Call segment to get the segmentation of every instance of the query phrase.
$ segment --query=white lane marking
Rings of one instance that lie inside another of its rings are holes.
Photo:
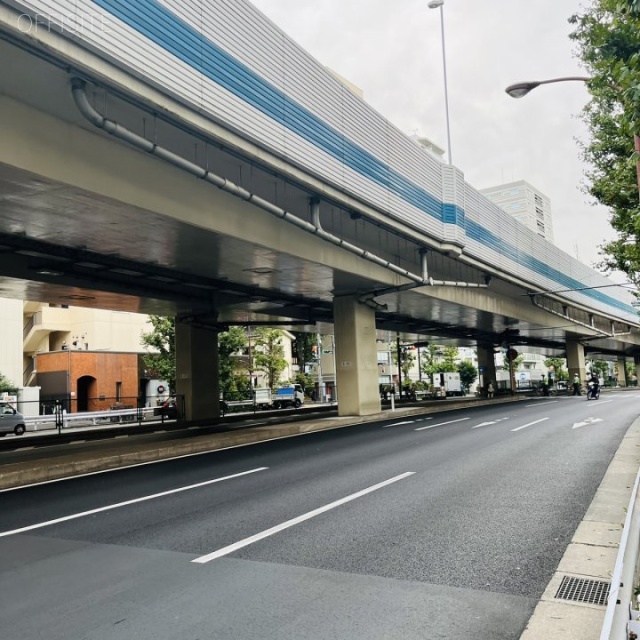
[[[35,449],[35,446],[26,446],[28,447],[24,447],[16,449],[15,448],[15,452],[17,452],[31,450]]]
[[[474,426],[474,427],[471,428],[474,429],[485,426],[492,425],[497,423],[497,421],[487,421],[489,422],[484,422]]]
[[[124,466],[96,471],[89,472],[81,474],[37,482],[19,486],[0,489],[0,494],[8,492],[20,491],[34,487],[56,483],[60,483],[97,475],[113,473],[151,465],[160,465],[165,463],[197,456],[206,456],[234,449],[256,446],[275,441],[300,437],[317,434],[317,431],[310,431],[301,433],[276,436],[257,441],[230,445],[223,447],[185,454],[175,455],[165,458],[138,463],[130,464]],[[332,430],[352,426],[362,426],[363,423],[354,423],[338,424],[334,427],[327,428],[326,430]],[[141,437],[154,436],[156,432],[146,434],[140,434]],[[334,420],[337,418],[324,418],[321,420]]]
[[[540,419],[526,424],[511,430],[512,432],[516,432],[523,429],[528,427],[539,423],[545,421],[549,419],[549,417],[545,417],[545,418]]]
[[[493,421],[489,421],[481,423],[471,428],[474,429],[486,426],[495,424],[509,419],[509,416],[501,418],[500,418]]]
[[[392,427],[409,424],[412,424],[416,421],[412,420],[409,420],[411,421],[403,421],[388,425],[383,426],[383,428],[387,428]]]
[[[76,441],[72,441],[68,444],[74,445],[77,444],[86,443],[86,440],[77,440]]]
[[[603,401],[597,400],[597,404],[598,406],[604,404],[609,403],[614,401],[612,400],[605,400]]]
[[[95,514],[159,498],[206,486],[220,482],[241,477],[268,469],[268,467],[262,467],[247,471],[187,486],[158,493],[90,510],[35,524],[4,532],[0,532],[0,538],[22,533]]]
[[[603,420],[602,418],[591,418],[593,417],[585,419],[583,422],[574,423],[572,429],[576,429],[581,427],[600,422],[604,421]]]
[[[429,429],[444,425],[458,422],[468,420],[471,418],[467,417],[466,418],[462,418],[445,422],[438,423],[433,425],[430,425],[423,427],[416,428],[415,430],[418,431]]]
[[[557,403],[558,401],[559,400],[543,401],[545,400],[541,401],[543,403],[542,406],[544,406],[548,404]],[[533,404],[525,405],[525,407],[537,407],[541,406],[540,402]]]
[[[234,552],[242,548],[294,526],[337,507],[342,505],[415,474],[415,472],[407,472],[390,479],[350,495],[275,526],[206,555],[194,559],[190,562],[203,564]]]

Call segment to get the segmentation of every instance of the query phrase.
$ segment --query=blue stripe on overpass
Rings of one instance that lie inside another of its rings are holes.
[[[421,187],[415,184],[345,136],[202,35],[194,28],[155,0],[138,0],[134,2],[119,0],[93,0],[93,2],[183,62],[283,126],[368,179],[387,189],[402,199],[440,222],[465,221],[464,227],[469,237],[524,266],[551,279],[569,289],[581,288],[583,284],[536,258],[521,252],[478,224],[468,220],[456,205],[445,205]],[[633,307],[595,290],[580,292],[611,307],[635,314]],[[457,215],[452,215],[451,207],[457,209]],[[446,221],[443,216],[443,208],[447,208]]]

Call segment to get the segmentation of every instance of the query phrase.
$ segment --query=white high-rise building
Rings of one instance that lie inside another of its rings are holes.
[[[521,180],[483,189],[479,191],[506,212],[550,242],[553,242],[553,226],[550,199],[525,180]]]

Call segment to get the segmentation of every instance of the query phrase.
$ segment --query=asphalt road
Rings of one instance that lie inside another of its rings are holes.
[[[598,401],[564,397],[481,407],[347,428],[0,493],[0,615],[2,640],[114,640],[281,640],[439,639],[510,640],[518,638],[588,506],[626,430],[638,414],[640,392],[604,393]]]

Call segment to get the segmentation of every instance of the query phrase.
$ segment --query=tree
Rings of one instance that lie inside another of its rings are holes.
[[[238,374],[238,364],[239,360],[237,354],[243,351],[247,344],[247,335],[244,327],[234,326],[225,332],[221,332],[218,337],[218,367],[220,392],[223,392],[225,398],[231,394],[240,393],[241,395],[250,389],[250,382],[248,378],[249,372]],[[246,384],[242,384],[242,378],[246,380]]]
[[[284,349],[282,343],[283,331],[276,329],[260,327],[256,330],[255,337],[255,364],[256,368],[264,373],[267,378],[268,387],[273,388],[279,382],[280,376],[287,366],[287,362],[284,357]]]
[[[421,349],[420,353],[421,357],[421,365],[422,373],[426,375],[430,379],[434,374],[439,372],[440,370],[438,362],[438,355],[441,351],[442,347],[430,344],[425,349]]]
[[[10,379],[0,372],[0,392],[6,393],[12,395],[16,394],[18,391],[18,387],[12,383]]]
[[[565,369],[566,361],[564,358],[560,358],[552,357],[544,360],[545,366],[549,369],[553,368],[555,375],[556,381],[564,380],[568,380],[569,375]]]
[[[618,270],[624,272],[636,286],[640,285],[640,208],[638,189],[638,153],[634,153],[634,137],[640,143],[640,91],[640,0],[594,0],[585,13],[573,15],[570,21],[575,27],[571,37],[578,45],[578,54],[592,79],[588,83],[591,99],[582,113],[590,134],[590,140],[583,148],[584,156],[591,168],[587,173],[587,192],[610,210],[610,223],[618,233],[618,239],[601,247],[603,260],[599,266],[607,271]]]
[[[175,355],[175,318],[153,315],[149,317],[153,328],[151,332],[142,334],[141,341],[144,346],[154,349],[156,353],[148,353],[143,356],[143,362],[148,371],[150,376],[167,381],[171,391],[175,391],[176,372]]]
[[[305,372],[307,364],[314,362],[313,346],[317,346],[317,335],[312,333],[295,332],[291,335],[295,336],[292,345],[292,355],[297,359],[297,363],[301,372]]]
[[[524,359],[524,355],[522,354],[518,356],[513,360],[513,371],[518,370]],[[505,357],[503,365],[503,370],[510,371],[509,359]]]
[[[457,372],[457,366],[456,361],[459,355],[459,351],[457,347],[449,346],[444,348],[442,353],[443,359],[440,365],[440,371],[445,372]]]
[[[460,361],[457,366],[457,370],[460,376],[461,385],[467,392],[470,387],[475,381],[478,375],[477,369],[473,365],[470,361]]]

